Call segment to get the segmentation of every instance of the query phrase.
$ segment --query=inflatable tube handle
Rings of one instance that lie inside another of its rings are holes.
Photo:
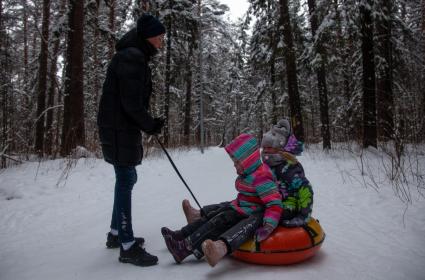
[[[315,244],[315,237],[319,236],[318,235],[318,233],[312,228],[307,225],[302,226],[304,229],[308,234],[309,235],[312,246],[316,245]]]
[[[256,252],[260,252],[261,250],[261,246],[260,242],[256,241],[255,242],[255,248]]]

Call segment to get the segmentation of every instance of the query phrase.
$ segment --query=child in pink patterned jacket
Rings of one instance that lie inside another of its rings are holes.
[[[217,205],[216,209],[209,210],[207,215],[193,221],[179,230],[173,231],[165,227],[161,229],[166,245],[176,262],[180,264],[188,255],[193,254],[200,259],[204,255],[210,265],[214,266],[221,258],[237,249],[248,238],[255,234],[260,241],[266,239],[278,225],[282,212],[281,196],[279,192],[272,173],[269,167],[262,163],[258,142],[252,135],[242,134],[233,140],[225,149],[234,162],[238,176],[235,182],[235,186],[238,193],[237,197],[229,203],[224,203]],[[255,226],[251,223],[245,224],[246,217],[257,217],[259,222]]]

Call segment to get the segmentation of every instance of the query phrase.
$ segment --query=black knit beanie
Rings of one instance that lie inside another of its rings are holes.
[[[139,37],[145,39],[158,36],[159,35],[163,34],[166,32],[165,28],[161,22],[155,17],[149,14],[143,14],[137,21],[137,33]]]

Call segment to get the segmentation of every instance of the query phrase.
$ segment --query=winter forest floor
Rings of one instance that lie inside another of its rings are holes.
[[[160,234],[160,227],[178,228],[186,223],[180,205],[182,199],[190,196],[164,156],[146,159],[138,169],[139,179],[133,191],[133,222],[136,235],[145,237],[147,250],[159,257],[159,265],[143,268],[117,262],[118,250],[108,250],[104,246],[110,220],[113,193],[114,177],[112,166],[98,159],[80,159],[72,169],[67,169],[68,162],[64,160],[47,161],[40,164],[33,162],[0,171],[0,280],[90,279],[94,280],[123,279],[244,279],[289,279],[293,280],[390,279],[425,279],[425,199],[418,187],[410,187],[410,203],[404,203],[395,195],[392,187],[385,178],[379,156],[371,153],[367,164],[363,165],[365,173],[373,174],[372,180],[361,176],[361,162],[349,153],[333,152],[326,154],[315,148],[310,148],[299,158],[315,190],[313,217],[318,218],[327,236],[321,250],[313,259],[297,265],[274,267],[245,264],[229,257],[211,269],[205,261],[197,261],[191,256],[180,265],[176,265],[167,250]],[[202,205],[232,199],[235,195],[233,184],[235,176],[233,164],[222,148],[210,148],[202,155],[197,150],[172,152],[173,159]],[[423,164],[418,172],[425,173]]]

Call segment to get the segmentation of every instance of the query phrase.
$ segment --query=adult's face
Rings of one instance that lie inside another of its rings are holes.
[[[154,37],[148,38],[147,39],[156,49],[160,49],[164,46],[163,45],[165,34],[162,34],[160,35]]]

